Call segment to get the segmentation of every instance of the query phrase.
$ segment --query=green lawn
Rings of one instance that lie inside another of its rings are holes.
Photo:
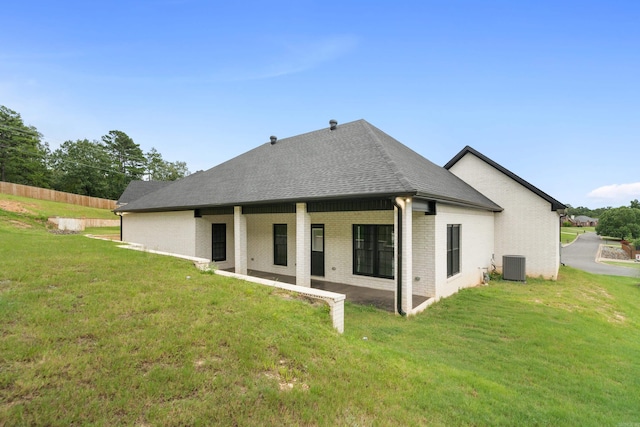
[[[35,199],[5,194],[0,193],[0,209],[7,210],[10,208],[21,208],[20,211],[25,210],[27,215],[36,216],[44,219],[56,216],[74,218],[88,218],[111,219],[117,219],[113,212],[107,209],[99,209],[51,201]]]
[[[595,232],[595,227],[561,227],[561,243],[569,243],[576,239],[577,235],[583,234],[587,232]]]
[[[630,268],[640,269],[640,262],[626,262],[606,261],[601,261],[607,264],[612,265],[620,266]]]
[[[436,304],[417,317],[406,319],[368,307],[346,304],[345,333],[340,336],[331,326],[326,305],[312,304],[275,289],[199,272],[188,261],[116,248],[116,244],[76,235],[53,235],[31,218],[0,211],[0,425],[345,425],[352,426],[385,425],[564,425],[571,426],[634,425],[640,422],[640,408],[637,397],[640,386],[640,289],[638,279],[590,275],[564,266],[557,282],[529,279],[527,283],[492,281],[489,286],[467,289]]]
[[[101,235],[119,235],[120,233],[120,227],[87,227],[82,234]]]

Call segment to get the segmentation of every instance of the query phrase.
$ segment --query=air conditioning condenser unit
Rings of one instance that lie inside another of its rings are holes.
[[[518,255],[503,255],[503,280],[519,281],[526,282],[526,260],[524,256]]]

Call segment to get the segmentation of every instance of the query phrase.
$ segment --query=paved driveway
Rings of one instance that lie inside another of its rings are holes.
[[[640,269],[621,267],[595,262],[600,244],[605,243],[595,232],[589,232],[579,236],[575,242],[565,247],[561,248],[561,262],[566,265],[592,273],[598,274],[634,277],[640,277]]]

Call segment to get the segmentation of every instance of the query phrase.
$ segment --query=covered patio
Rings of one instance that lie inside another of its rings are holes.
[[[390,312],[395,312],[395,297],[394,292],[332,282],[315,279],[311,278],[311,288],[329,291],[346,295],[346,300],[354,304],[372,306]],[[255,270],[248,270],[247,275],[289,284],[296,284],[296,277]],[[429,299],[424,296],[413,294],[413,303],[414,309]],[[229,269],[230,272],[235,269]]]

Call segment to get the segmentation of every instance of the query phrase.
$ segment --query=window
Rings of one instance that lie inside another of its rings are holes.
[[[274,264],[278,265],[287,266],[287,224],[274,224],[273,228],[274,232]]]
[[[385,278],[394,278],[394,225],[353,225],[353,274],[371,276]]]
[[[447,227],[447,277],[450,277],[460,272],[460,225],[458,224],[453,225],[449,224]]]
[[[212,224],[212,261],[226,261],[226,226],[225,222],[220,224]]]

